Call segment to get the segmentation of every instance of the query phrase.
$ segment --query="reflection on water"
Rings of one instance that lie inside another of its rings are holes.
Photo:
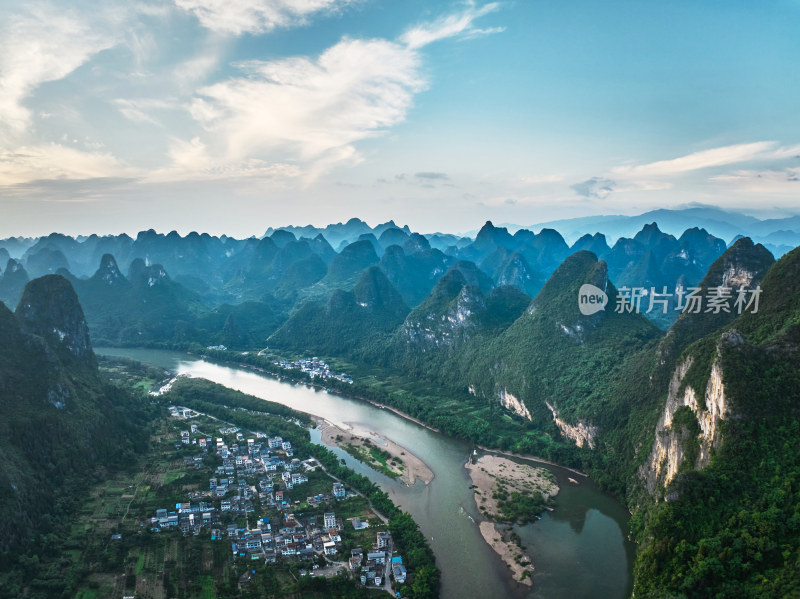
[[[427,486],[420,482],[408,487],[365,466],[340,449],[333,450],[350,467],[374,481],[403,509],[411,513],[430,541],[442,573],[442,597],[481,598],[523,597],[556,599],[585,597],[624,598],[630,594],[633,547],[625,538],[628,514],[619,503],[599,491],[591,481],[561,468],[537,463],[556,475],[560,489],[553,512],[546,512],[537,523],[514,527],[534,561],[533,589],[509,581],[506,567],[482,539],[477,524],[480,520],[464,464],[471,452],[471,446],[426,429],[387,410],[379,409],[367,403],[342,397],[303,386],[260,376],[250,371],[221,366],[175,352],[149,350],[97,348],[96,352],[131,358],[157,366],[208,379],[234,389],[322,417],[342,427],[383,435],[410,449],[428,464],[436,478]],[[311,440],[320,443],[320,433],[312,429]],[[570,476],[580,479],[578,486],[569,482]]]

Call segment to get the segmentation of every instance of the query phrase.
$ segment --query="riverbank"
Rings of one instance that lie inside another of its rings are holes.
[[[427,424],[416,418],[389,405],[380,403],[355,394],[348,394],[336,391],[342,395],[350,397],[357,400],[364,401],[380,409],[386,409],[403,418],[412,422],[413,422],[426,429],[436,433],[442,434],[440,430]]]
[[[510,525],[503,525],[497,520],[504,520],[502,502],[516,493],[529,497],[539,492],[545,502],[555,496],[559,490],[550,473],[543,468],[537,468],[527,464],[519,464],[509,459],[495,455],[486,454],[475,460],[469,459],[465,465],[472,484],[473,494],[477,507],[486,520],[479,522],[480,531],[484,540],[498,555],[510,570],[515,581],[528,586],[532,585],[531,575],[534,568],[532,559],[522,548]]]
[[[568,471],[585,478],[589,478],[589,475],[576,469],[529,454],[521,454],[492,448],[480,445],[476,445],[476,448],[481,451],[488,452],[499,455],[533,461],[552,466]],[[578,484],[577,480],[574,484]]]
[[[393,483],[369,468],[357,469],[378,485],[405,511],[411,514],[429,540],[442,574],[441,597],[525,597],[532,588],[515,581],[509,568],[500,560],[482,535],[478,524],[483,518],[474,503],[474,497],[464,464],[475,445],[446,434],[435,434],[390,409],[379,409],[350,388],[322,393],[306,384],[292,384],[285,376],[279,381],[269,373],[167,351],[129,349],[100,352],[146,363],[152,366],[211,380],[229,387],[337,423],[346,430],[350,422],[364,434],[374,431],[389,437],[425,460],[435,474],[432,484],[409,487]],[[552,514],[545,512],[536,524],[512,527],[535,560],[534,596],[561,599],[592,595],[591,589],[602,588],[609,599],[623,599],[630,596],[631,572],[635,547],[625,540],[629,515],[617,501],[603,493],[589,480],[555,467],[542,466],[553,471],[561,482],[556,511]],[[567,475],[581,481],[579,486],[568,483]],[[323,444],[315,428],[314,439]],[[164,384],[167,379],[154,385],[155,389]]]
[[[230,356],[210,355],[203,353],[198,354],[201,359],[231,365],[239,368],[253,371],[260,375],[282,381],[286,381],[320,390],[331,391],[341,396],[365,402],[377,408],[387,410],[430,431],[441,434],[447,434],[417,418],[390,405],[365,397],[346,388],[338,387],[330,389],[324,383],[312,378],[291,374],[295,371],[283,369],[277,372],[256,365],[241,362],[241,354],[235,352]],[[510,457],[534,461],[563,469],[588,479],[589,475],[576,469],[533,455],[514,453],[477,444],[474,446],[480,450]],[[260,350],[257,355],[263,355]],[[190,351],[186,355],[193,355]],[[230,352],[217,352],[225,354]],[[461,438],[465,441],[469,440]]]
[[[361,435],[351,426],[345,423],[350,428],[346,430],[321,417],[311,416],[321,433],[321,439],[327,446],[338,447],[350,452],[348,445],[363,455],[354,457],[365,462],[364,455],[369,456],[369,450],[374,447],[387,453],[391,457],[381,463],[407,486],[413,486],[419,479],[427,485],[435,478],[433,472],[425,462],[406,448],[385,436],[371,431],[368,436]]]
[[[348,431],[325,419],[308,413],[321,432],[321,438],[326,445],[343,449],[367,465],[385,474],[398,478],[407,486],[413,486],[419,479],[427,485],[435,478],[433,472],[426,463],[407,449],[387,437],[371,431],[366,435],[357,433],[350,425]],[[389,410],[397,415],[435,432],[439,431],[406,414],[391,407],[382,405],[364,398],[356,398],[380,408]],[[281,377],[277,376],[258,367],[237,362],[237,367],[254,371],[261,376],[270,376],[280,381]],[[169,391],[176,380],[185,375],[175,375],[156,391],[150,391],[151,395],[157,396]],[[322,390],[326,388],[312,382],[291,381],[297,384],[301,384]],[[386,455],[379,454],[386,451]]]

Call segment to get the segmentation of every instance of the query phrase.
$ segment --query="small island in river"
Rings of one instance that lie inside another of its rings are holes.
[[[322,441],[329,446],[340,447],[372,468],[389,476],[400,479],[406,486],[413,486],[418,479],[428,485],[435,475],[425,462],[407,449],[385,436],[372,432],[367,435],[357,433],[352,426],[345,422],[345,426],[350,426],[349,431],[320,417],[312,417],[321,433]]]
[[[512,527],[515,522],[523,523],[532,521],[548,506],[549,500],[557,494],[559,489],[552,474],[545,469],[515,462],[507,458],[489,454],[467,460],[466,465],[472,484],[476,504],[485,520],[479,522],[480,534],[509,568],[515,581],[532,586],[531,574],[533,570],[532,560],[520,544],[519,539]]]

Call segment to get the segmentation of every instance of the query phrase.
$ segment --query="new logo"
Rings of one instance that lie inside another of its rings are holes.
[[[608,296],[603,290],[591,284],[585,284],[580,287],[578,301],[579,310],[583,315],[588,316],[592,315],[602,310],[604,310],[608,302]]]

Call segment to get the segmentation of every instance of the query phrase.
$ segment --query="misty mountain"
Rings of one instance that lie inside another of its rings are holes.
[[[598,256],[605,256],[611,249],[607,243],[606,236],[601,233],[595,233],[594,235],[586,234],[581,237],[571,246],[570,251],[573,253],[583,250],[591,252]]]
[[[29,280],[28,274],[22,265],[18,260],[12,258],[7,261],[6,266],[4,271],[0,272],[0,302],[3,302],[10,309],[16,307],[25,287]]]
[[[407,253],[405,249],[397,245],[387,247],[379,263],[381,269],[409,306],[415,306],[428,296],[438,280],[446,271],[454,260],[435,248],[416,252]]]
[[[364,270],[355,286],[350,290],[334,289],[327,299],[311,299],[302,304],[278,330],[268,340],[269,346],[321,353],[345,355],[361,354],[369,349],[380,347],[382,338],[393,331],[403,320],[409,309],[397,291],[377,266],[372,266]]]
[[[5,249],[12,258],[21,259],[27,249],[37,242],[37,238],[15,237],[8,237],[10,238],[0,239],[0,248]]]
[[[294,234],[288,231],[282,230],[278,230],[273,232],[269,237],[278,248],[284,248],[287,244],[298,241]]]
[[[446,252],[450,247],[457,249],[466,245],[472,242],[472,239],[466,236],[462,236],[442,233],[434,233],[425,235],[432,247],[444,252]]]
[[[331,261],[326,274],[323,278],[298,294],[298,300],[315,299],[324,301],[334,290],[344,290],[351,289],[358,281],[365,269],[378,263],[379,259],[372,243],[367,240],[360,240],[349,244],[343,248],[339,254]]]
[[[409,237],[409,234],[405,231],[398,228],[388,228],[379,236],[378,241],[381,246],[385,249],[392,245],[402,246]]]
[[[609,238],[615,240],[621,237],[631,237],[645,225],[656,221],[662,231],[678,236],[687,229],[695,227],[704,229],[714,236],[732,241],[739,235],[751,237],[754,242],[760,242],[776,256],[780,256],[800,244],[800,215],[774,219],[760,219],[739,213],[710,206],[696,206],[687,208],[674,210],[660,209],[633,216],[616,215],[583,217],[545,222],[526,227],[535,230],[545,227],[554,228],[560,231],[566,238],[575,239],[583,235],[602,231]],[[770,239],[770,235],[781,231],[785,232]]]
[[[358,240],[361,235],[368,234],[373,234],[376,238],[380,238],[381,234],[388,229],[399,229],[410,235],[410,231],[407,226],[399,227],[391,220],[386,223],[380,224],[373,228],[363,221],[357,218],[352,218],[345,223],[330,224],[323,228],[319,228],[309,225],[302,227],[290,226],[267,229],[265,236],[272,235],[275,230],[282,230],[292,233],[299,237],[314,237],[320,234],[335,248],[341,248]]]
[[[387,351],[388,359],[395,367],[413,372],[426,378],[441,375],[451,359],[466,345],[487,343],[517,319],[530,304],[530,297],[511,287],[487,288],[481,289],[469,272],[455,265],[441,277],[428,298],[408,314],[402,325],[394,335]]]
[[[704,230],[695,228],[686,230],[679,239],[662,232],[655,222],[644,226],[633,238],[620,238],[608,252],[600,257],[608,264],[609,276],[618,288],[634,289],[642,288],[650,292],[653,288],[659,294],[665,290],[673,295],[678,287],[689,288],[699,284],[710,266],[725,251],[726,245],[724,241],[709,234]],[[662,328],[667,329],[678,315],[675,309],[676,296],[672,295],[666,312],[656,310],[650,311],[649,297],[644,298],[643,303],[646,307],[647,315]]]
[[[306,240],[314,253],[321,257],[326,264],[328,264],[338,255],[330,244],[321,233],[317,235],[317,236],[310,240],[307,238],[301,238],[301,240]]]
[[[384,247],[379,242],[375,235],[371,233],[367,233],[359,236],[357,241],[368,241],[372,245],[375,252],[379,258],[383,253]]]
[[[500,286],[511,286],[532,297],[536,295],[545,282],[545,276],[533,270],[528,262],[520,252],[509,250],[501,245],[480,263],[481,270],[490,275],[495,285]]]
[[[290,303],[294,303],[301,291],[320,281],[328,272],[328,266],[318,254],[313,253],[305,257],[292,262],[285,270],[278,283],[274,288],[273,293],[276,297],[284,299]]]
[[[34,252],[31,249],[26,252],[26,269],[30,274],[33,279],[47,274],[54,274],[60,269],[69,269],[69,262],[61,250],[43,247]]]

